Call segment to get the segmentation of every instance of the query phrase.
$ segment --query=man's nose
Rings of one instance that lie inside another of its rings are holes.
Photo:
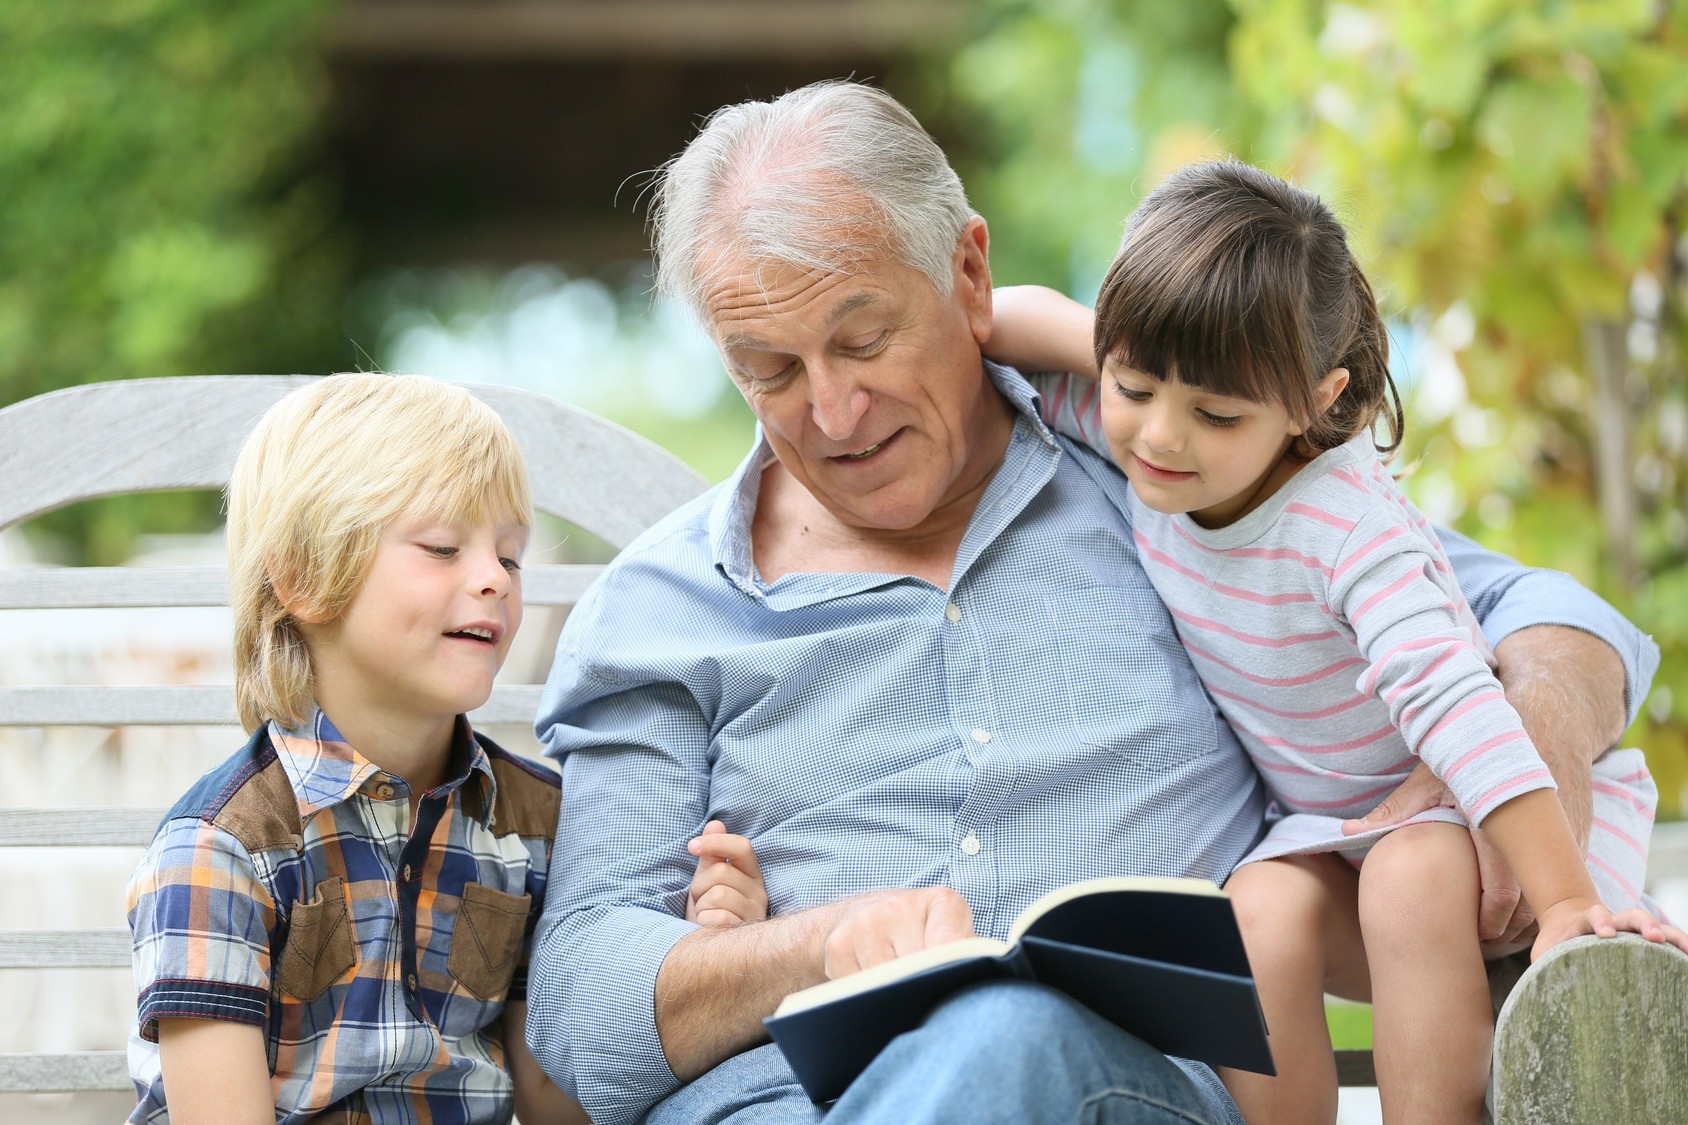
[[[854,434],[871,401],[870,393],[858,384],[845,369],[830,365],[817,365],[810,368],[809,381],[813,419],[817,428],[831,441],[844,441]]]

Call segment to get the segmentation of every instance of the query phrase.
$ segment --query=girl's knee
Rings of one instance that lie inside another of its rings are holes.
[[[1451,927],[1462,931],[1468,923],[1474,929],[1480,889],[1475,851],[1467,828],[1449,823],[1411,824],[1385,836],[1372,848],[1361,868],[1359,882],[1359,916],[1369,949],[1375,940],[1430,931],[1439,933]]]
[[[1334,900],[1331,875],[1323,861],[1342,862],[1332,855],[1263,860],[1239,868],[1225,885],[1251,958],[1278,952],[1298,952],[1316,949]]]

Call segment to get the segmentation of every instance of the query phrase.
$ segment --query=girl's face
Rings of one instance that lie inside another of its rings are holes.
[[[1130,480],[1139,498],[1151,509],[1165,513],[1189,513],[1202,527],[1220,527],[1235,521],[1272,493],[1300,465],[1293,462],[1285,474],[1286,450],[1301,432],[1280,404],[1264,404],[1193,388],[1172,377],[1162,381],[1109,359],[1102,371],[1102,420],[1114,458]]]

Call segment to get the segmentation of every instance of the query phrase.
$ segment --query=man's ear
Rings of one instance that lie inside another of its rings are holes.
[[[1349,370],[1344,367],[1337,367],[1328,372],[1320,381],[1316,388],[1315,399],[1318,413],[1322,415],[1330,410],[1348,384],[1350,376]]]
[[[965,226],[958,240],[952,263],[954,287],[976,342],[982,345],[990,337],[992,325],[992,287],[988,256],[989,235],[985,220],[975,214]]]

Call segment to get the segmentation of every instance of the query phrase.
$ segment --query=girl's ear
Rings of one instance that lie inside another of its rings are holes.
[[[312,607],[300,605],[295,593],[295,584],[290,573],[285,573],[272,561],[266,565],[266,577],[270,587],[277,600],[293,619],[304,624],[311,625],[322,623],[325,616]]]
[[[1329,411],[1348,384],[1350,376],[1348,368],[1338,366],[1329,372],[1320,381],[1316,389],[1316,403],[1318,411],[1321,415]]]

